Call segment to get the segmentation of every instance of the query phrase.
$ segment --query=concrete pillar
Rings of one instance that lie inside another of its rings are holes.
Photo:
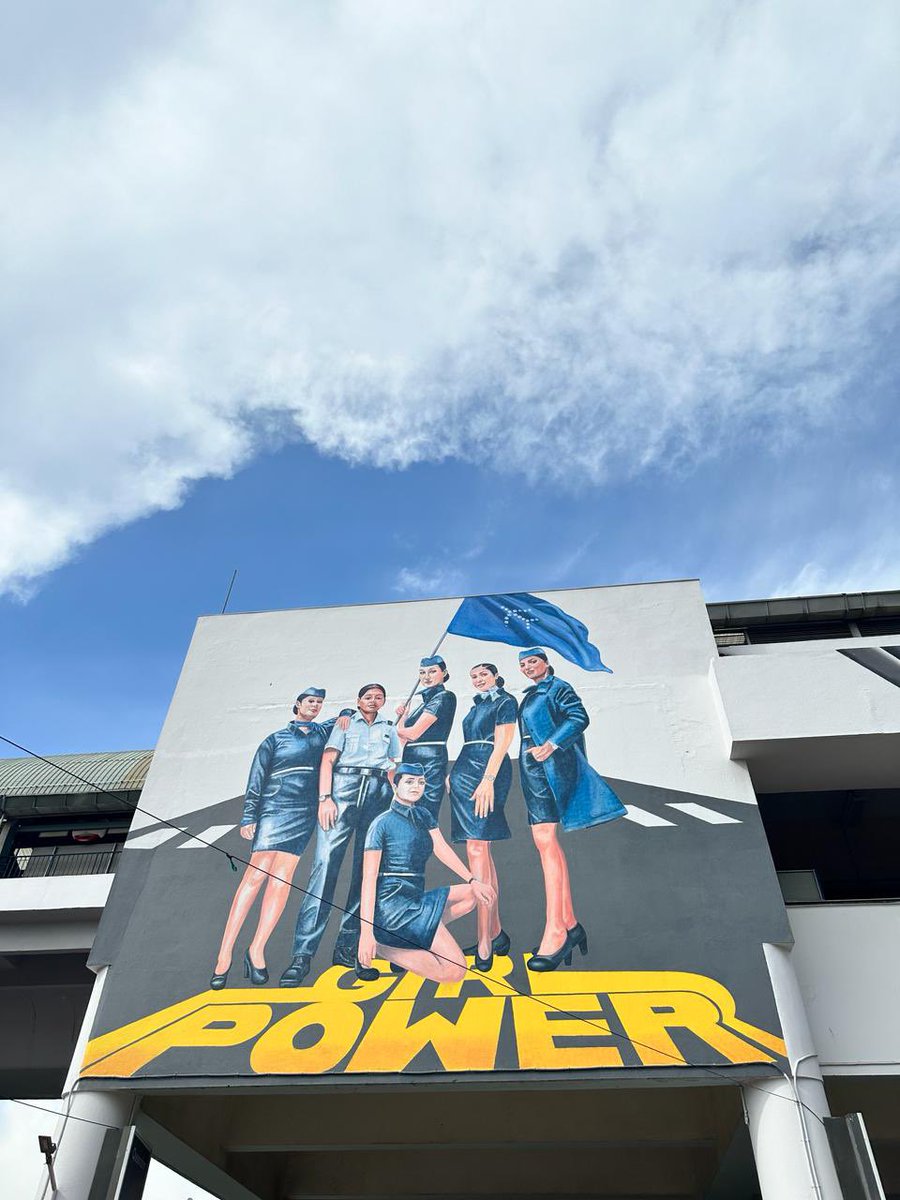
[[[767,1200],[843,1200],[822,1120],[829,1112],[822,1077],[798,983],[788,947],[766,944],[764,949],[788,1054],[792,1081],[785,1079],[765,1079],[744,1087],[743,1091],[762,1198]]]
[[[77,1092],[66,1100],[68,1111],[60,1122],[54,1137],[58,1147],[54,1159],[54,1170],[58,1191],[53,1194],[46,1168],[37,1195],[40,1200],[93,1200],[92,1193],[95,1177],[109,1179],[121,1139],[119,1131],[130,1123],[133,1098],[128,1092],[86,1092]],[[105,1188],[98,1193],[105,1198]]]
[[[52,1193],[48,1171],[44,1169],[36,1195],[38,1200],[93,1200],[91,1191],[96,1173],[107,1171],[112,1165],[122,1136],[117,1131],[132,1123],[133,1094],[125,1091],[77,1091],[77,1080],[106,979],[108,969],[104,966],[97,974],[63,1090],[62,1115],[53,1134],[57,1149],[53,1163],[58,1192]]]

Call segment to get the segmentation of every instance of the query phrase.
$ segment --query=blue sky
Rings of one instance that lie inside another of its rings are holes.
[[[1,731],[42,753],[153,746],[197,615],[220,610],[233,567],[239,571],[229,608],[248,610],[700,576],[711,600],[810,590],[875,586],[890,580],[891,563],[865,559],[878,542],[891,497],[879,496],[873,478],[898,476],[897,443],[857,429],[817,432],[778,452],[740,445],[713,462],[614,484],[571,486],[454,462],[388,470],[351,466],[298,444],[262,456],[228,480],[205,480],[173,511],[154,514],[101,537],[42,580],[27,600],[11,595],[0,600],[0,631],[4,677],[15,682],[0,701]],[[854,460],[867,463],[865,472],[847,469]]]

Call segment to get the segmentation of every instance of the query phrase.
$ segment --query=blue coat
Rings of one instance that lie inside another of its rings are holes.
[[[573,686],[551,674],[539,683],[526,689],[519,711],[519,726],[522,739],[521,756],[533,747],[551,740],[558,748],[542,765],[561,814],[561,824],[566,831],[591,827],[626,814],[626,809],[607,783],[588,763],[583,735],[590,719]]]

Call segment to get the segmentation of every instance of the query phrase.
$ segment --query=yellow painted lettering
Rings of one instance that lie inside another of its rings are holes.
[[[87,1060],[81,1075],[98,1075],[128,1078],[167,1050],[179,1047],[224,1047],[238,1045],[257,1036],[272,1017],[271,1005],[260,1003],[208,1003],[172,1021],[165,1022],[166,1010],[145,1022],[147,1029],[132,1041],[97,1061]]]
[[[301,1007],[270,1026],[254,1045],[250,1057],[251,1070],[259,1074],[315,1074],[331,1071],[354,1046],[364,1023],[364,1012],[358,1005],[350,1003],[335,1004],[315,1003]],[[315,1032],[316,1026],[321,1031],[309,1046],[296,1047],[295,1039],[302,1030]]]
[[[596,994],[576,994],[565,997],[566,1016],[557,1011],[559,1003],[552,1008],[529,996],[516,996],[512,1000],[520,1069],[549,1069],[617,1067],[622,1065],[622,1057],[616,1046],[610,1043],[610,1031],[607,1021],[596,1015],[603,1010]],[[597,1038],[596,1043],[573,1046],[560,1045],[562,1039],[575,1036],[582,1040]]]
[[[431,1045],[445,1070],[493,1070],[505,1000],[498,997],[475,997],[466,1001],[456,1023],[437,1013],[432,1013],[410,1024],[414,1001],[388,999],[381,1005],[346,1070],[353,1072],[401,1072],[426,1046]]]
[[[733,1063],[772,1062],[771,1057],[723,1027],[721,1010],[707,996],[689,992],[619,993],[610,997],[627,1035],[644,1065],[688,1065],[669,1034],[668,1029],[686,1028]]]

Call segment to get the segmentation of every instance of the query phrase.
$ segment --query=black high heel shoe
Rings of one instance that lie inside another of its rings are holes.
[[[499,957],[503,957],[509,953],[511,942],[509,935],[502,929],[492,940],[492,953]],[[478,956],[478,947],[476,944],[462,950],[467,957]]]
[[[391,961],[390,966],[390,970],[393,975],[401,976],[407,973],[407,969]]]
[[[473,965],[474,969],[480,972],[487,972],[491,970],[493,964],[494,954],[493,948],[486,959],[481,959],[476,946]]]
[[[563,961],[567,966],[571,965],[572,953],[572,946],[567,936],[562,946],[555,952],[543,955],[535,954],[527,960],[526,965],[529,970],[537,972],[549,972],[555,970]]]
[[[269,978],[269,974],[267,968],[257,968],[250,960],[249,949],[245,951],[244,960],[244,979],[249,978],[254,987],[266,984]]]
[[[567,931],[567,940],[569,944],[573,949],[577,946],[581,951],[583,957],[587,954],[587,935],[582,925],[578,921],[577,924]],[[538,947],[534,947],[532,951],[533,956],[538,956]]]
[[[583,926],[577,921],[576,925],[571,929],[567,931],[567,943],[571,949],[577,948],[580,949],[582,956],[586,956],[588,948],[587,934]]]
[[[223,973],[214,973],[211,977],[209,983],[210,990],[220,990],[224,988],[227,982],[227,981],[230,968]]]

